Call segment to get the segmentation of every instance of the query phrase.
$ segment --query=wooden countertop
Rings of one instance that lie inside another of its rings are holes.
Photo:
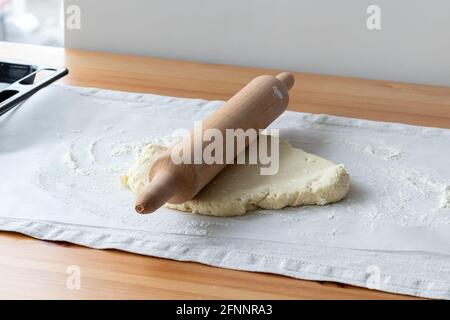
[[[96,250],[65,243],[56,243],[37,240],[14,233],[0,232],[0,298],[50,298],[73,299],[84,298],[121,299],[187,299],[210,298],[243,299],[397,299],[406,297],[340,284],[299,280],[275,275],[228,270],[187,262],[181,262],[143,256],[112,250]],[[61,81],[68,84],[195,98],[226,100],[255,76],[266,73],[275,74],[280,70],[268,70],[130,56],[16,44],[0,42],[0,59],[54,65],[66,65],[71,73]],[[450,128],[450,88],[379,81],[301,73],[295,73],[297,83],[291,91],[290,110],[348,116],[352,117]],[[65,270],[71,265],[81,266],[81,290],[69,290],[66,286],[68,275]]]

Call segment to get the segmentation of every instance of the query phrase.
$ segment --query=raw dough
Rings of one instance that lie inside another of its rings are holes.
[[[166,207],[184,211],[190,211],[201,214],[216,216],[237,216],[258,208],[267,209],[280,209],[288,206],[311,205],[323,205],[341,200],[345,197],[349,190],[350,178],[343,164],[337,165],[330,161],[315,155],[310,154],[300,149],[294,148],[286,141],[280,140],[280,153],[279,170],[276,175],[260,175],[260,165],[230,164],[191,200],[181,204],[175,204],[165,203]],[[148,182],[148,174],[149,168],[154,160],[166,147],[155,144],[148,144],[142,151],[135,164],[122,179],[123,184],[131,189],[134,193],[138,193]]]

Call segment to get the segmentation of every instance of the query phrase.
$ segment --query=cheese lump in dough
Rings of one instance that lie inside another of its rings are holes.
[[[280,209],[290,206],[313,205],[323,205],[339,201],[345,197],[349,190],[350,178],[346,168],[341,164],[337,165],[333,162],[291,146],[287,141],[279,140],[279,172],[274,175],[260,175],[261,164],[230,164],[221,172],[192,199],[181,204],[174,204],[166,203],[165,207],[183,211],[188,211],[200,214],[223,217],[228,216],[238,216],[257,209]],[[150,166],[160,153],[168,148],[157,144],[149,144],[143,148],[135,163],[121,179],[123,184],[136,194],[140,192],[148,182],[148,175]]]

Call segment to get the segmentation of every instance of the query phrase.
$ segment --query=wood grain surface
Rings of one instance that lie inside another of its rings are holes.
[[[251,299],[403,299],[408,297],[333,283],[298,280],[276,275],[227,270],[189,262],[181,262],[148,257],[112,250],[96,250],[65,243],[56,243],[37,240],[14,233],[0,232],[0,298],[85,299],[200,299],[204,298]],[[0,42],[0,60],[68,66],[70,74],[60,82],[68,84],[184,97],[227,100],[254,77],[263,74],[276,75],[281,70],[268,70],[120,55],[17,44]],[[302,73],[295,73],[296,83],[291,92],[290,110],[338,115],[377,120],[450,128],[450,88],[389,82]],[[66,271],[70,265],[79,266],[81,271],[81,288],[77,290],[68,290],[66,283],[69,276]]]

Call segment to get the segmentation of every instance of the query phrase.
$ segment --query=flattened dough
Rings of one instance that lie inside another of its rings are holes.
[[[175,204],[165,203],[166,207],[179,210],[214,216],[233,216],[242,215],[249,211],[260,208],[265,209],[281,209],[288,206],[313,205],[323,205],[339,201],[345,197],[349,190],[350,178],[343,164],[337,165],[330,161],[297,148],[293,148],[287,141],[280,140],[279,172],[275,175],[260,175],[260,165],[233,164],[228,166],[191,200],[181,204]],[[136,194],[148,183],[148,172],[151,165],[157,157],[166,147],[155,144],[148,144],[142,151],[135,164],[122,178],[122,183]]]

